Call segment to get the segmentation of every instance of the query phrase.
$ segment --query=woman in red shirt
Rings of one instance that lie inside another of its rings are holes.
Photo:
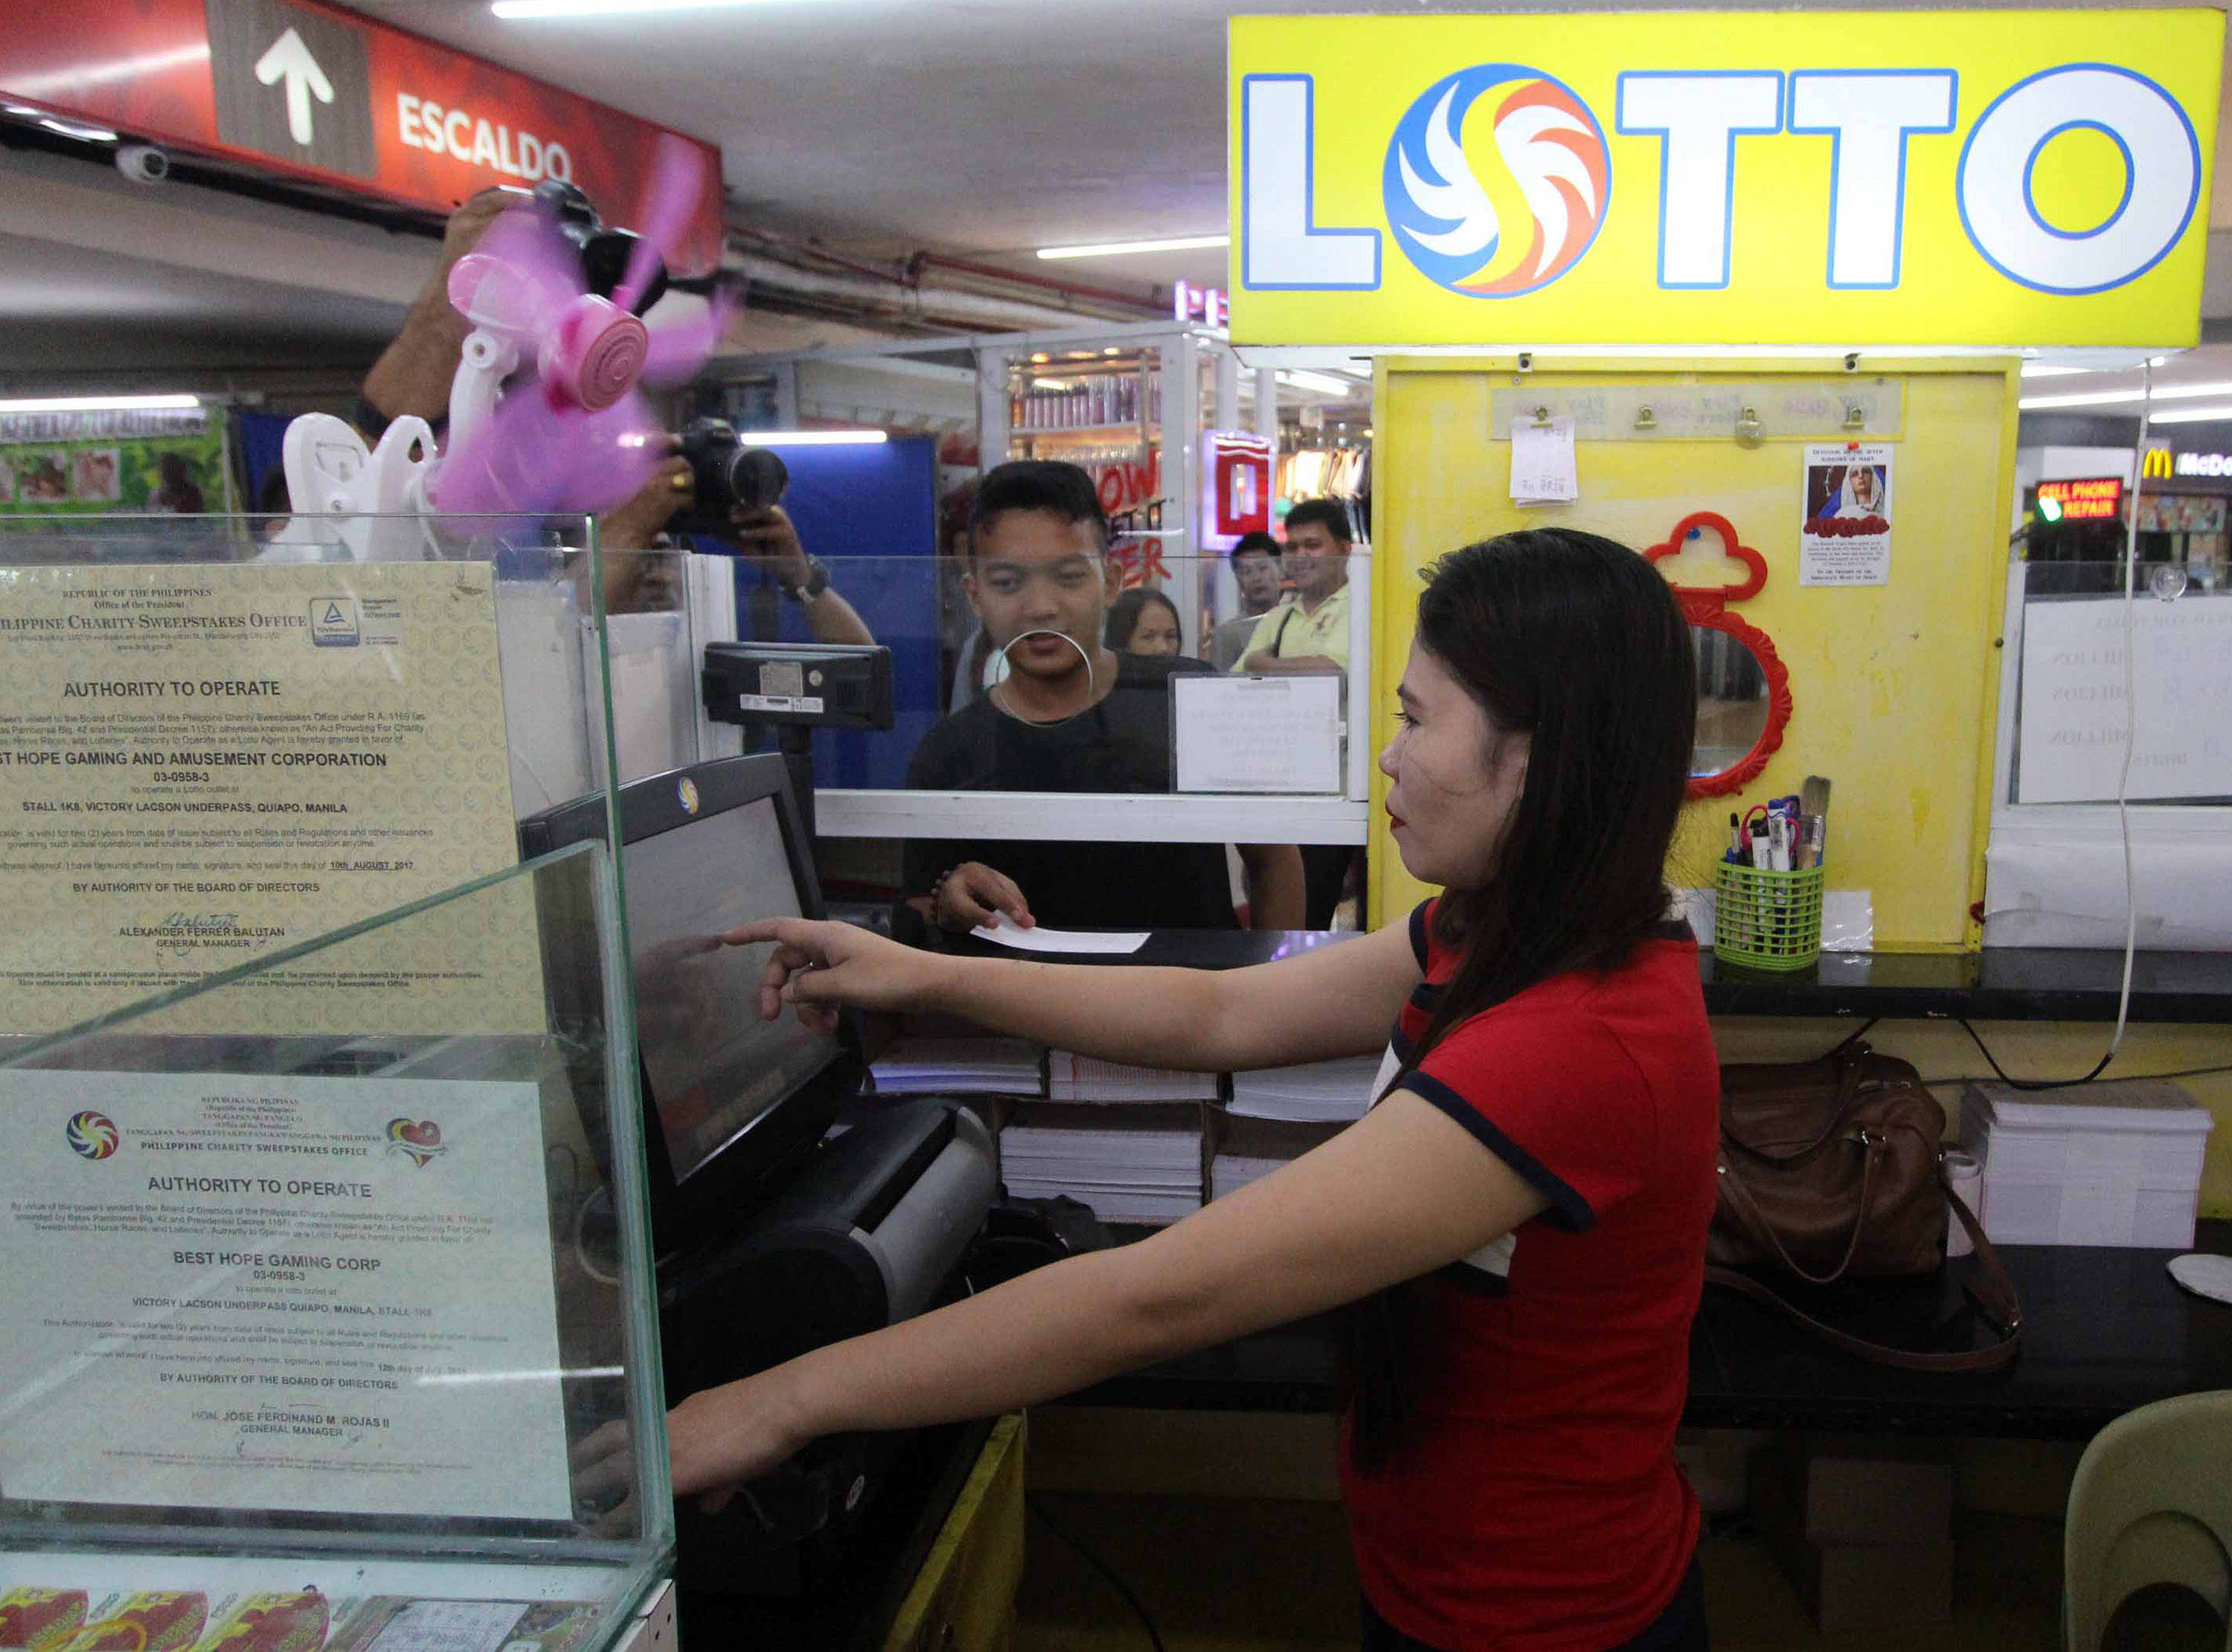
[[[1343,1442],[1342,1483],[1365,1598],[1365,1645],[1463,1652],[1689,1652],[1707,1643],[1695,1565],[1697,1504],[1672,1457],[1713,1193],[1718,1075],[1688,930],[1671,922],[1663,866],[1682,802],[1693,732],[1694,680],[1688,628],[1661,575],[1632,550],[1580,531],[1546,528],[1465,547],[1433,569],[1399,693],[1398,731],[1381,756],[1394,839],[1407,870],[1446,892],[1372,936],[1244,971],[1101,969],[927,956],[844,925],[772,919],[735,932],[731,943],[775,942],[758,1009],[827,1024],[836,1006],[944,1010],[1065,1050],[1216,1072],[1387,1051],[1375,1105],[1330,1143],[1144,1241],[1061,1261],[944,1309],[688,1398],[669,1417],[676,1491],[719,1500],[821,1435],[982,1416],[1060,1395],[1136,1366],[1346,1304],[1356,1392]]]

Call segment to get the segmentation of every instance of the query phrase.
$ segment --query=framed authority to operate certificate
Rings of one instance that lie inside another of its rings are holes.
[[[464,561],[408,564],[45,566],[0,569],[0,1032],[55,1030],[507,867],[517,862],[490,563]],[[535,1020],[540,996],[532,922],[490,933],[488,902],[412,926],[409,944],[353,943],[343,982],[312,959],[258,987],[259,1025],[210,1029],[233,1033],[360,1031],[364,988],[376,975],[395,1031],[502,1031]],[[470,918],[484,927],[451,935],[442,925]],[[245,999],[228,994],[236,1021]]]
[[[33,1071],[0,1071],[0,1109],[12,1137],[0,1170],[0,1500],[566,1522],[573,1517],[538,1085],[530,1082]]]

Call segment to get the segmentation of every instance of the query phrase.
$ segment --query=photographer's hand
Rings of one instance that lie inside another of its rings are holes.
[[[778,505],[756,508],[739,507],[731,513],[731,539],[744,559],[755,564],[770,579],[795,595],[809,589],[816,567],[810,561],[789,516]],[[800,597],[815,642],[871,646],[876,641],[872,632],[845,598],[827,584],[826,570],[819,591]]]
[[[805,551],[789,516],[777,505],[754,508],[738,507],[730,514],[732,537],[740,552],[786,588],[795,588],[806,583],[810,573]]]
[[[694,502],[694,477],[689,461],[676,456],[664,461],[648,483],[633,497],[598,518],[599,542],[603,548],[613,550],[640,550],[647,548],[676,514]]]
[[[527,198],[521,191],[493,186],[470,198],[452,212],[445,226],[439,260],[415,299],[399,332],[367,375],[360,394],[374,411],[390,419],[410,415],[437,423],[447,414],[451,387],[470,324],[451,305],[447,288],[449,275],[458,261],[477,246],[484,233],[505,209]]]

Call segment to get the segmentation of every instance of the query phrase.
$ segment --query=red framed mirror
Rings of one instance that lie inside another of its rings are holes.
[[[1787,669],[1767,634],[1730,611],[1730,606],[1757,595],[1768,577],[1765,560],[1755,548],[1742,544],[1730,522],[1715,512],[1696,512],[1678,522],[1667,541],[1645,548],[1644,554],[1654,563],[1706,547],[1705,535],[1717,536],[1723,555],[1745,571],[1742,580],[1715,585],[1672,584],[1672,591],[1690,623],[1697,664],[1697,727],[1686,795],[1692,800],[1736,794],[1759,774],[1781,745],[1794,709]]]

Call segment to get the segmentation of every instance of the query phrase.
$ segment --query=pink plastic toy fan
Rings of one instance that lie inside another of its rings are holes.
[[[587,291],[574,249],[533,203],[512,207],[490,225],[476,251],[459,260],[448,281],[451,301],[474,325],[452,399],[451,445],[430,481],[428,502],[444,514],[598,513],[621,504],[646,485],[672,444],[638,385],[680,385],[696,374],[720,335],[732,301],[722,288],[702,316],[680,325],[649,329],[631,311],[685,225],[704,185],[704,164],[696,147],[662,138],[638,245],[610,300]]]

